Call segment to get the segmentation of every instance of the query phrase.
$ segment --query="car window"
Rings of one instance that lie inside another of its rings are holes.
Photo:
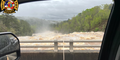
[[[75,1],[67,0],[52,0],[50,1],[40,1],[20,4],[17,12],[16,10],[16,13],[10,14],[1,13],[0,18],[0,30],[1,32],[5,32],[7,31],[12,32],[17,35],[20,40],[20,41],[27,40],[28,42],[31,41],[64,41],[62,42],[58,42],[58,45],[61,45],[62,47],[58,47],[58,50],[63,50],[63,48],[64,47],[64,51],[65,50],[69,50],[72,49],[68,47],[66,48],[63,46],[64,45],[71,45],[73,50],[96,50],[99,52],[101,44],[101,43],[104,33],[109,16],[113,3],[113,1],[111,0],[73,0]],[[40,45],[45,46],[43,45],[51,46],[56,44],[47,42],[45,43],[21,43],[21,46],[30,46],[30,45],[34,46],[38,46]],[[37,47],[39,48],[21,48],[21,50],[54,50],[54,47],[50,48],[41,48]],[[66,43],[62,43],[65,41],[70,41]],[[74,43],[70,43],[71,40]],[[78,47],[76,46],[84,46],[82,47]],[[75,46],[77,47],[72,47]],[[91,42],[92,41],[94,42]]]

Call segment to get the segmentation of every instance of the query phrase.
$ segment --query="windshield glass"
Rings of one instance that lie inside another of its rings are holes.
[[[21,43],[21,45],[22,47],[29,46],[34,46],[47,45],[52,46],[56,44],[57,43],[52,42],[52,44],[50,41],[58,41],[60,40],[62,42],[58,42],[58,45],[62,47],[58,47],[58,50],[63,50],[62,46],[65,47],[62,45],[69,45],[73,48],[66,47],[65,50],[95,50],[99,51],[100,49],[101,42],[104,34],[105,29],[109,16],[113,3],[113,1],[111,0],[51,0],[49,1],[42,1],[32,2],[21,4],[19,6],[18,11],[15,12],[17,13],[11,14],[7,14],[1,13],[0,18],[0,30],[1,32],[6,31],[12,32],[17,35],[21,42],[27,40],[28,42],[32,40],[33,41],[37,40],[38,41],[42,41],[39,43]],[[38,48],[20,48],[23,50],[53,50],[57,48],[51,47],[53,48],[46,47],[48,48],[36,47]],[[63,44],[64,41],[71,41],[74,43],[70,43],[68,42]],[[49,42],[43,43],[41,42],[43,41],[47,41]],[[77,47],[78,45],[80,47]],[[75,47],[72,46],[77,46]],[[86,41],[88,42],[85,42]],[[94,42],[91,42],[92,41]]]

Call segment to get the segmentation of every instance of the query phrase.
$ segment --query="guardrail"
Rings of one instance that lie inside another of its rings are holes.
[[[21,48],[54,48],[53,52],[59,52],[58,49],[58,47],[63,47],[63,45],[59,45],[57,44],[63,42],[62,40],[20,40],[20,43],[54,43],[54,45],[51,45],[47,46],[49,45],[45,46],[47,45],[33,46],[21,46]],[[96,42],[101,42],[101,40],[64,40],[64,44],[65,43],[69,43],[69,45],[64,45],[65,49],[67,46],[69,48],[69,52],[79,52],[72,49],[75,48],[79,48],[83,47],[81,48],[88,47],[96,47],[100,48],[100,45],[89,45],[91,46],[87,45],[73,45],[73,43],[80,42],[85,42],[83,43],[89,42],[93,42],[91,43]],[[89,50],[82,50],[82,52],[86,52],[91,51]],[[99,50],[92,50],[94,52],[99,52]],[[79,51],[80,53],[80,50]]]

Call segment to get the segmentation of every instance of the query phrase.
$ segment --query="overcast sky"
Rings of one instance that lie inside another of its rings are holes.
[[[72,17],[76,15],[86,9],[92,8],[92,7],[104,4],[108,4],[112,3],[112,0],[50,0],[48,1],[42,1],[32,2],[28,3],[20,4],[18,10],[14,15],[16,16],[27,17],[36,17],[41,19],[50,20],[67,20],[67,19]]]

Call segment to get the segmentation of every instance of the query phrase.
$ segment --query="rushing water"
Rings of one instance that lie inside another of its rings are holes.
[[[104,32],[74,32],[69,34],[65,34],[57,33],[50,31],[46,31],[46,32],[34,34],[31,36],[25,36],[17,37],[21,40],[102,40]],[[34,46],[41,45],[54,45],[54,43],[23,43],[20,45],[36,45]],[[101,43],[86,43],[83,42],[79,43],[74,43],[74,45],[101,45]],[[95,49],[99,50],[99,48],[75,48],[73,49],[82,50],[88,49],[93,50],[97,50]],[[53,48],[35,48],[38,50],[49,50],[47,49],[52,50],[53,50]],[[58,45],[63,45],[63,43],[58,43]],[[69,43],[64,43],[64,45],[69,45]],[[60,48],[58,49],[63,49],[61,48]],[[66,49],[68,49],[67,47]]]
[[[65,34],[57,33],[49,31],[46,31],[46,32],[34,34],[31,36],[25,36],[17,37],[21,40],[102,40],[104,32],[74,32],[69,34]]]

